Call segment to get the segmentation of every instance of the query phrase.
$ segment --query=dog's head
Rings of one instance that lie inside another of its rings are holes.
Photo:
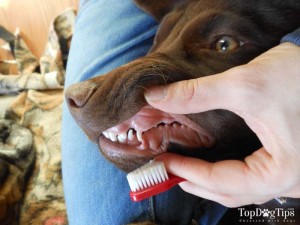
[[[171,151],[212,161],[231,158],[236,159],[241,159],[258,148],[260,143],[256,136],[241,118],[227,110],[215,110],[197,114],[179,115],[165,113],[152,108],[147,104],[144,98],[144,93],[149,87],[168,84],[173,82],[206,76],[227,70],[232,67],[246,63],[263,52],[279,43],[281,37],[297,28],[300,24],[300,2],[296,0],[292,1],[272,0],[174,0],[135,0],[138,5],[157,19],[161,23],[153,45],[148,55],[116,69],[104,76],[99,76],[72,86],[66,90],[66,97],[69,108],[74,118],[92,141],[98,143],[103,154],[111,161],[124,170],[131,170],[145,163],[150,159],[157,155],[167,151]]]

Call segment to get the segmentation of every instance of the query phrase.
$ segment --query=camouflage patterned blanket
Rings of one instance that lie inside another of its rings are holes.
[[[49,36],[43,56],[38,61],[32,54],[23,40],[20,30],[15,33],[13,42],[3,47],[11,52],[13,60],[0,59],[0,225],[13,225],[17,224],[32,225],[40,224],[49,225],[62,225],[67,224],[67,220],[64,201],[61,174],[61,143],[60,139],[64,76],[69,44],[71,40],[75,18],[75,11],[71,9],[62,13],[55,18],[49,32]],[[11,71],[17,71],[17,74],[11,74]]]

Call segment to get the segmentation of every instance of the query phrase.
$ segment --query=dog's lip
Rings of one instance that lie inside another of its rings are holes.
[[[201,147],[210,148],[215,142],[213,136],[198,125],[183,115],[165,113],[146,104],[139,112],[129,119],[115,126],[104,131],[103,132],[99,139],[99,143],[100,147],[107,155],[124,154],[147,157],[152,157],[166,151],[169,143],[172,142],[190,148],[196,148]]]

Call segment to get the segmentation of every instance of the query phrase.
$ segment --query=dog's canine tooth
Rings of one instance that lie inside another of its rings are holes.
[[[115,134],[111,132],[109,132],[109,137],[111,141],[116,142],[117,140],[117,138]]]
[[[133,129],[130,129],[128,132],[128,139],[129,141],[133,141],[134,137],[133,133]]]
[[[141,131],[137,131],[136,134],[137,134],[137,138],[141,143],[143,141],[142,136],[142,132]]]
[[[107,131],[104,131],[103,134],[106,138],[109,138],[109,135]]]
[[[127,134],[126,133],[122,133],[118,135],[117,138],[119,142],[124,143],[125,143],[127,138]]]

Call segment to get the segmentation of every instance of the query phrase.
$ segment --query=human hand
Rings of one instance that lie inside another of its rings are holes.
[[[300,48],[290,43],[284,43],[259,56],[246,65],[237,67],[216,75],[174,83],[167,86],[155,87],[145,93],[146,101],[154,107],[167,112],[182,114],[195,113],[216,109],[227,109],[242,117],[248,125],[257,135],[264,146],[242,161],[229,160],[211,163],[198,159],[167,153],[160,155],[155,159],[164,161],[168,171],[188,180],[179,184],[185,191],[201,197],[215,201],[229,207],[235,207],[255,203],[259,204],[279,196],[296,198],[300,197],[300,95]]]

